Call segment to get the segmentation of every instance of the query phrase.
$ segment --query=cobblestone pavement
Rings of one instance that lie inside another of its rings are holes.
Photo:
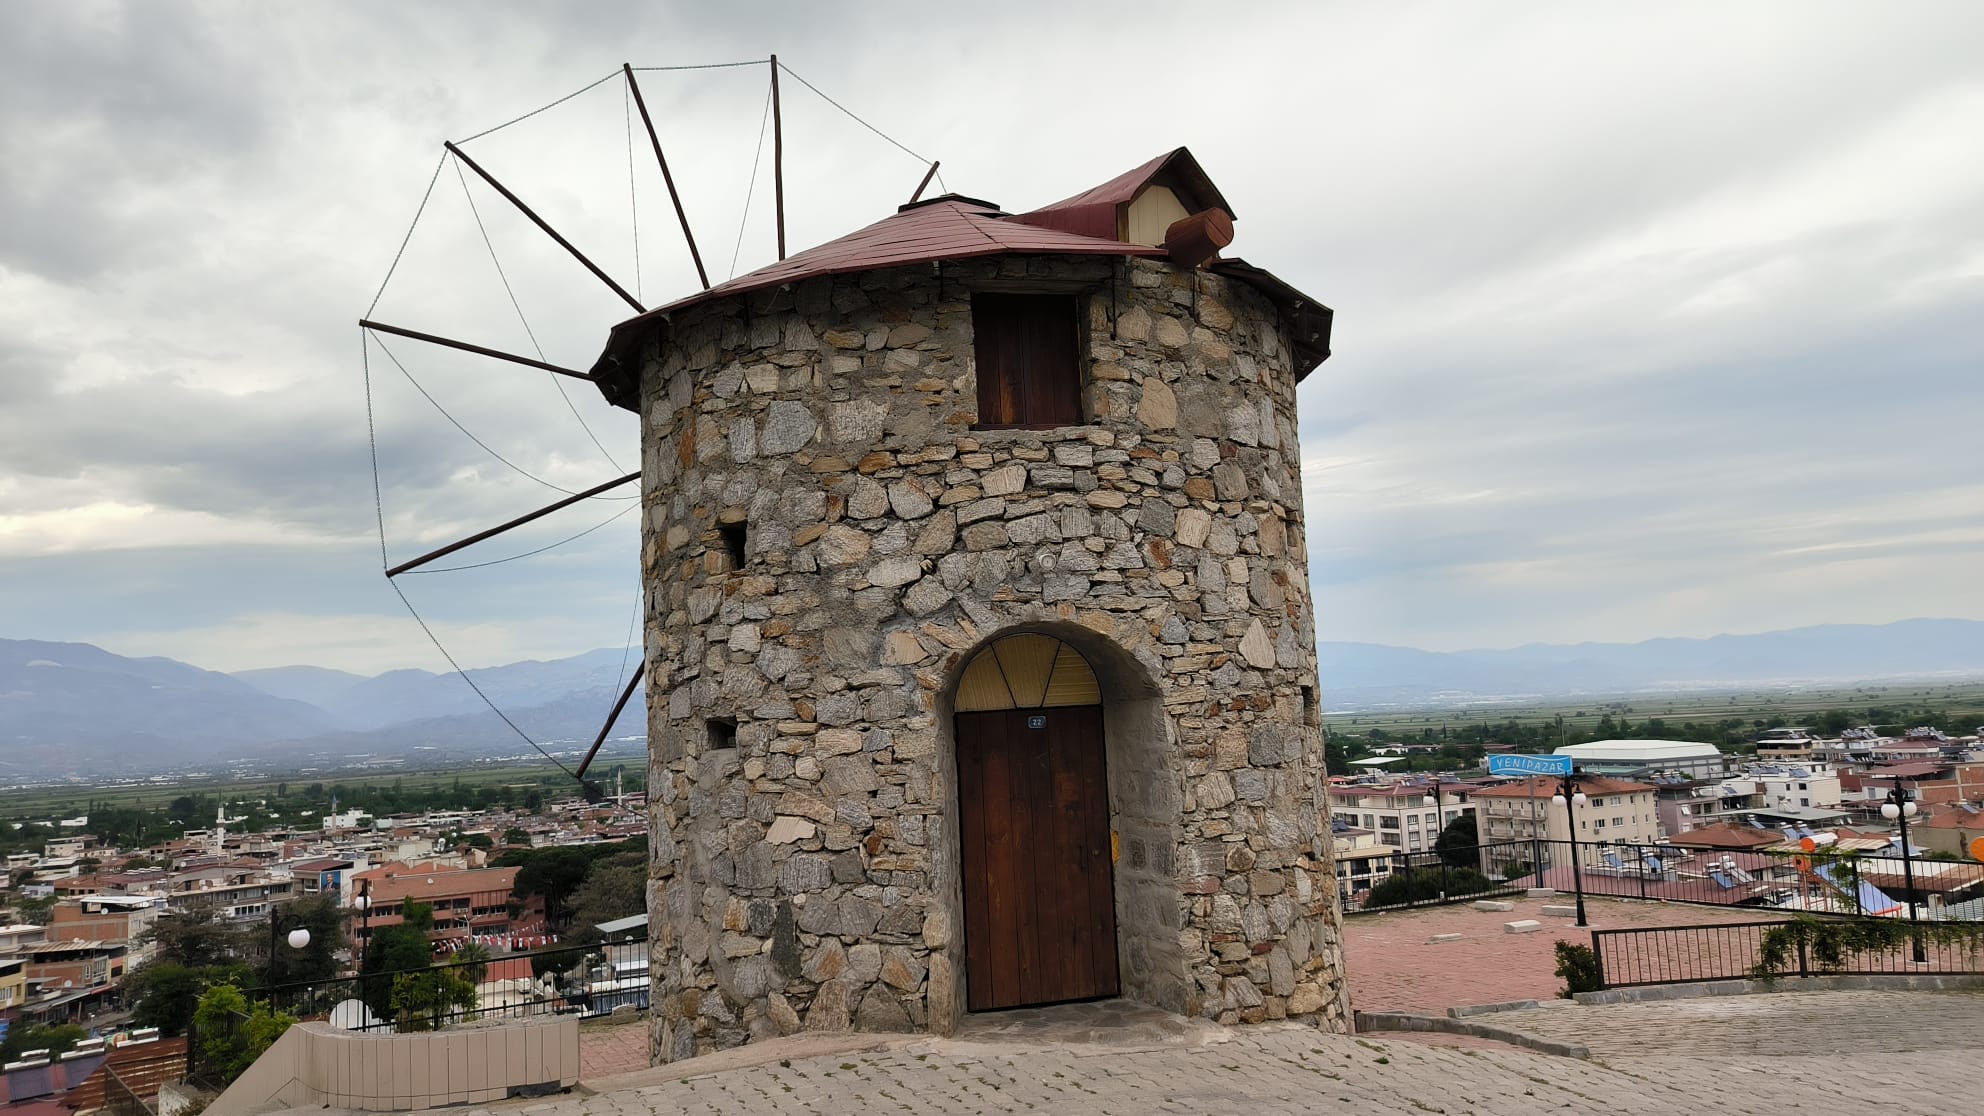
[[[1561,938],[1589,946],[1589,930],[1760,921],[1772,917],[1752,910],[1734,911],[1712,907],[1602,899],[1587,899],[1588,928],[1576,928],[1574,918],[1543,916],[1542,905],[1572,905],[1570,895],[1552,899],[1512,899],[1516,909],[1509,913],[1477,911],[1467,904],[1348,916],[1344,923],[1345,962],[1353,1010],[1442,1014],[1451,1007],[1554,998],[1563,983],[1555,974],[1554,943]],[[1503,930],[1505,922],[1532,918],[1544,924],[1539,932],[1510,935]],[[1460,940],[1433,943],[1431,937],[1461,933]]]
[[[1707,1052],[1731,1056],[1850,1056],[1984,1047],[1984,992],[1913,992],[1879,991],[1794,992],[1586,1006],[1561,1001],[1543,1008],[1481,1016],[1479,1020],[1534,1036],[1583,1044],[1595,1059],[1616,1066]]]
[[[650,1113],[1056,1113],[1243,1113],[1248,1116],[1333,1110],[1363,1114],[1529,1114],[1547,1110],[1627,1115],[1645,1113],[1836,1113],[1876,1098],[1883,1113],[1947,1113],[1970,1082],[1968,1060],[1945,1052],[1897,1053],[1869,1059],[1733,1056],[1690,1044],[1693,1053],[1615,1066],[1513,1051],[1480,1050],[1324,1035],[1298,1026],[1238,1028],[1191,1047],[985,1044],[929,1039],[900,1039],[888,1049],[780,1058],[779,1044],[765,1044],[760,1064],[707,1073],[690,1062],[649,1071],[654,1083],[617,1085],[595,1096],[511,1102],[483,1111],[526,1116],[645,1116]]]

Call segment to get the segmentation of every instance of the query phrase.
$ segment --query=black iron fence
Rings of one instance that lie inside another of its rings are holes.
[[[1340,892],[1347,912],[1384,911],[1522,894],[1529,885],[1520,877],[1533,871],[1533,862],[1524,858],[1537,855],[1528,842],[1509,842],[1476,846],[1462,846],[1440,851],[1415,852],[1359,850],[1363,855],[1338,855],[1337,867]]]
[[[1609,988],[1724,980],[1835,975],[1984,975],[1984,924],[1973,922],[1911,923],[1903,918],[1799,918],[1695,926],[1591,931],[1602,986]]]
[[[1984,922],[1984,865],[1962,860],[1827,848],[1757,851],[1709,850],[1658,844],[1512,839],[1426,852],[1360,849],[1338,850],[1338,881],[1347,912],[1376,911],[1522,893],[1529,888],[1549,888],[1564,894],[1663,901],[1794,914],[1902,918],[1933,922]]]
[[[605,1015],[624,1005],[646,1010],[649,992],[647,940],[642,936],[617,936],[610,941],[444,962],[424,968],[360,974],[321,981],[286,983],[247,992],[248,998],[300,1019],[323,1019],[348,1030],[427,1031],[466,1021],[554,1014]]]

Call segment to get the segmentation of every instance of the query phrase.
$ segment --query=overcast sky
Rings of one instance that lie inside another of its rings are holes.
[[[1975,3],[1074,5],[1068,4],[129,4],[23,0],[0,7],[0,636],[91,642],[225,670],[305,662],[359,671],[444,666],[380,575],[358,330],[442,152],[616,70],[780,57],[794,71],[920,155],[941,160],[945,186],[1019,211],[1072,193],[1185,143],[1238,210],[1236,251],[1336,308],[1335,354],[1301,389],[1307,515],[1320,638],[1449,648],[1758,631],[1816,623],[1984,614],[1984,6]],[[395,561],[635,466],[638,425],[583,384],[391,340],[392,356],[507,466],[452,427],[376,345],[369,350],[389,547]],[[520,352],[586,368],[626,307],[480,184],[446,166],[375,316]],[[624,87],[612,81],[465,147],[651,306],[694,290],[694,276],[649,154],[630,150]],[[624,643],[638,590],[635,515],[603,499],[460,556],[503,558],[605,522],[582,540],[526,561],[402,581],[467,666]],[[767,154],[745,213],[767,90],[762,66],[642,75],[704,256],[717,278],[772,260]],[[789,224],[795,251],[883,217],[916,186],[918,162],[788,79],[783,91]]]

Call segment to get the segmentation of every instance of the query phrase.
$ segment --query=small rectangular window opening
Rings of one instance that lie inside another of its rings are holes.
[[[742,569],[746,560],[747,524],[742,520],[732,523],[720,523],[717,528],[732,569]]]
[[[734,749],[737,745],[737,726],[734,718],[713,718],[706,721],[707,737],[707,746],[711,749]]]
[[[978,413],[976,428],[1051,428],[1081,424],[1082,361],[1077,298],[1071,295],[978,293],[972,299]]]

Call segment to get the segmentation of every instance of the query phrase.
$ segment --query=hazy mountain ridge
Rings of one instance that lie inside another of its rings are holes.
[[[165,658],[126,658],[88,644],[0,639],[0,772],[54,776],[118,769],[152,770],[252,756],[270,762],[356,755],[422,754],[463,758],[516,752],[528,747],[454,674],[402,669],[373,676],[300,665],[221,674]],[[1593,643],[1439,652],[1377,644],[1334,642],[1317,647],[1322,688],[1329,706],[1400,702],[1436,703],[1500,696],[1547,697],[1792,683],[1836,683],[1937,676],[1984,676],[1984,621],[1910,620],[1884,625],[1825,625],[1769,633],[1614,644]],[[564,659],[518,662],[468,672],[491,701],[536,740],[589,743],[636,662],[632,652],[605,648]],[[614,735],[639,735],[646,722],[643,695],[635,695],[615,727]]]
[[[1442,696],[1544,696],[1793,683],[1842,683],[1931,676],[1984,676],[1984,621],[1918,618],[1881,625],[1823,625],[1767,633],[1696,638],[1663,638],[1633,643],[1530,644],[1515,648],[1434,652],[1372,644],[1326,643],[1318,645],[1319,671],[1325,696],[1333,703],[1360,700],[1427,700]]]

